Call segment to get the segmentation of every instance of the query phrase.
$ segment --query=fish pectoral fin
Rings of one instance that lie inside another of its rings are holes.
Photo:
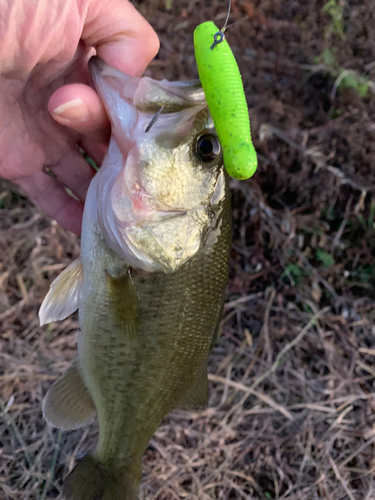
[[[107,290],[110,297],[110,313],[113,317],[113,321],[117,322],[117,324],[122,325],[130,335],[136,335],[139,321],[139,302],[137,292],[131,277],[130,271],[126,268],[120,270],[108,269],[105,270],[106,274]]]
[[[96,409],[90,394],[86,386],[78,365],[78,361],[75,361],[61,377],[55,381],[48,391],[43,403],[43,414],[45,419],[55,427],[61,428],[65,430],[74,429],[87,425],[94,419],[96,413]]]
[[[83,280],[83,274],[81,260],[79,257],[65,269],[52,283],[49,291],[44,299],[39,312],[40,326],[51,322],[64,319],[75,311],[79,306],[80,293]]]
[[[208,405],[208,389],[207,366],[207,359],[203,364],[198,373],[194,381],[189,390],[179,403],[178,407],[181,409],[188,410],[192,409],[203,408]]]

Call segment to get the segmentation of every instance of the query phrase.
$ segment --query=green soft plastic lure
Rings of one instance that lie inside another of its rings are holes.
[[[251,139],[249,115],[241,75],[233,53],[223,34],[212,21],[201,23],[194,31],[194,47],[199,76],[223,151],[224,164],[229,175],[237,179],[247,179],[253,175],[257,167],[257,156]]]

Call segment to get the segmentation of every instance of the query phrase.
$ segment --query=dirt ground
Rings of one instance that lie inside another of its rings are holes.
[[[278,499],[303,500],[375,499],[375,328],[375,260],[375,3],[371,0],[304,1],[286,0],[232,1],[231,22],[249,17],[227,31],[227,38],[238,60],[245,85],[259,167],[251,181],[231,181],[234,229],[227,298],[220,339],[210,358],[210,404],[206,410],[197,413],[176,411],[162,422],[144,456],[141,500]],[[47,428],[41,413],[42,400],[49,386],[69,365],[76,354],[77,316],[40,328],[36,314],[50,283],[79,253],[79,239],[59,227],[6,182],[0,181],[0,487],[0,499],[43,500],[61,498],[61,481],[75,463],[94,447],[98,433],[95,424],[84,430],[61,432]],[[134,3],[155,28],[161,39],[161,51],[146,73],[158,79],[182,80],[197,77],[191,34],[198,23],[211,19],[221,26],[226,17],[227,1],[175,0],[167,11],[164,0],[152,0]]]

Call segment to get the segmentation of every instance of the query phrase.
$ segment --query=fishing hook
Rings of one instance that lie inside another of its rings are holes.
[[[151,129],[154,124],[155,124],[163,110],[165,106],[164,104],[155,114],[147,126],[145,130],[145,133],[148,133]]]

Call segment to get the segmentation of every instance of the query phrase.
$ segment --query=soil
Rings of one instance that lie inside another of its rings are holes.
[[[371,0],[354,1],[232,0],[230,23],[239,21],[225,33],[240,66],[248,101],[253,140],[259,159],[258,171],[250,181],[231,181],[234,230],[227,298],[220,339],[211,356],[209,366],[211,393],[209,407],[201,412],[174,411],[159,427],[144,456],[141,500],[278,499],[303,500],[375,499],[375,329],[375,261],[375,3]],[[47,389],[76,356],[77,316],[41,328],[36,314],[50,283],[79,253],[79,239],[60,228],[10,184],[0,180],[0,397],[0,499],[61,499],[61,481],[76,462],[95,446],[98,431],[95,427],[63,433],[45,426],[40,406]],[[174,0],[169,11],[163,0],[133,2],[154,27],[161,39],[161,50],[146,72],[155,79],[181,80],[197,78],[192,39],[195,26],[208,19],[222,27],[228,7],[227,1]]]

